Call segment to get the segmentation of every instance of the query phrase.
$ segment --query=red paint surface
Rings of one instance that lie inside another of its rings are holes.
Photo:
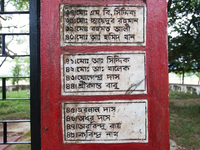
[[[167,44],[167,12],[166,7],[167,5],[165,0],[146,0],[147,10],[146,35],[146,46],[72,46],[60,47],[59,10],[59,4],[94,4],[98,5],[115,4],[138,4],[145,5],[141,0],[135,0],[125,1],[115,0],[111,1],[97,0],[41,0],[41,145],[43,150],[60,150],[65,149],[72,150],[112,150],[110,149],[116,150],[120,149],[129,150],[169,150],[169,130],[168,97],[168,67]],[[138,95],[87,96],[61,96],[61,87],[60,56],[62,52],[85,52],[108,51],[123,51],[147,51],[147,56],[146,61],[147,65],[146,69],[147,75],[147,94]],[[135,143],[101,144],[64,144],[63,141],[61,101],[92,101],[115,100],[131,100],[133,99],[148,99],[148,143]],[[44,130],[46,126],[48,129]]]

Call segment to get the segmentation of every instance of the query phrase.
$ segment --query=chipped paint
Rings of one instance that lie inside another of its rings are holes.
[[[121,5],[103,5],[99,6],[95,5],[69,5],[65,4],[60,6],[60,34],[61,38],[60,39],[60,46],[75,45],[145,45],[146,34],[145,32],[146,28],[145,21],[146,23],[145,17],[146,15],[145,6]]]
[[[86,53],[64,53],[61,57],[61,69],[62,91],[62,95],[101,95],[132,94],[142,94],[146,93],[146,53],[141,51],[136,51],[132,52],[128,51],[119,51],[117,52],[108,52]]]
[[[63,129],[64,133],[63,134],[63,141],[69,143],[124,143],[137,142],[144,143],[148,142],[147,119],[147,100],[126,100],[128,101],[120,100],[113,100],[111,101],[95,101],[91,102],[75,101],[67,101],[62,103],[62,107]]]

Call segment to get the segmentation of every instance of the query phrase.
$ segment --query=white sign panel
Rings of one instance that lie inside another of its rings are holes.
[[[61,69],[62,91],[62,95],[118,95],[141,94],[146,94],[146,53],[142,51],[124,51],[122,52],[109,52],[87,53],[65,53],[61,55]]]
[[[145,30],[146,27],[145,22],[145,18],[146,14],[145,10],[145,6],[120,5],[77,5],[69,5],[65,4],[60,6],[60,28],[61,46],[74,45],[145,45],[145,37],[146,39]]]
[[[104,101],[82,102],[78,101],[64,102],[62,103],[63,125],[63,132],[64,130],[63,136],[64,142],[71,143],[120,143],[139,142],[143,143],[148,142],[148,136],[147,113],[147,100],[119,100],[117,101]]]

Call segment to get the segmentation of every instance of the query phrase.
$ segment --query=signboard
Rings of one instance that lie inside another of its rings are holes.
[[[86,5],[69,5],[65,4],[60,6],[60,26],[61,46],[72,45],[145,45],[145,27],[146,29],[145,20],[145,6],[117,5]]]
[[[53,1],[41,0],[40,32],[41,68],[41,149],[48,150],[55,149],[81,150],[92,149],[98,150],[107,149],[111,149],[122,150],[120,149],[162,150],[169,149],[169,123],[168,78],[167,33],[167,14],[166,1],[146,0],[130,0],[126,1],[122,0],[107,1],[103,0],[57,0]]]
[[[71,143],[118,143],[141,142],[148,142],[147,133],[147,100],[126,100],[128,101],[120,100],[114,100],[110,101],[95,101],[91,102],[75,101],[68,101],[62,103],[63,117],[63,128],[64,134],[63,136],[64,142]]]
[[[64,53],[61,57],[61,69],[62,91],[62,95],[114,95],[119,94],[123,95],[136,94],[146,93],[146,53],[141,51],[133,51],[135,52],[127,51],[123,51],[119,52],[109,52],[87,53]]]

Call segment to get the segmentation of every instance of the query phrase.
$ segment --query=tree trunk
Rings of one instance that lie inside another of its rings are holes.
[[[19,85],[17,80],[16,84],[17,82],[16,86],[18,92],[19,90]]]
[[[184,69],[183,71],[182,80],[182,84],[184,84]]]

